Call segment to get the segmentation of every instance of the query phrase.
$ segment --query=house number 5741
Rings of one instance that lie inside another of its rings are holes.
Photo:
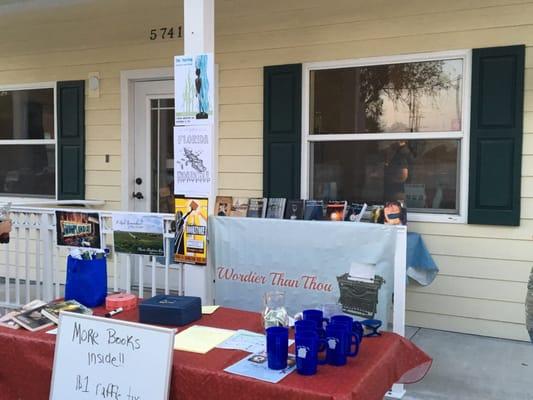
[[[150,30],[150,34],[149,38],[151,41],[168,39],[181,38],[182,36],[182,27],[178,26],[177,28],[172,27],[168,27],[154,28]]]

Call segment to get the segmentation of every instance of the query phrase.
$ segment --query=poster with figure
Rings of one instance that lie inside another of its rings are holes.
[[[191,126],[184,126],[174,127],[174,194],[195,197],[208,197],[211,192],[212,180],[211,172],[212,170],[212,157],[211,134],[213,127],[210,125],[195,125]]]
[[[214,114],[214,61],[212,53],[206,54],[175,56],[174,61],[175,105],[175,125],[213,124]]]
[[[176,197],[175,202],[176,235],[174,247],[175,261],[187,263],[205,265],[207,256],[207,236],[208,200],[199,198],[182,198]]]

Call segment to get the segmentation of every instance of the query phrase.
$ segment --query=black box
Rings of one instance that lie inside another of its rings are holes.
[[[201,301],[200,297],[182,296],[158,295],[145,300],[139,304],[139,321],[142,323],[180,326],[188,324],[201,318]]]

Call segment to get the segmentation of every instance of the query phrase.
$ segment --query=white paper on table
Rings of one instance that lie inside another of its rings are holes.
[[[277,383],[296,369],[294,358],[294,355],[289,354],[289,359],[293,360],[292,364],[286,368],[281,370],[273,370],[268,368],[267,358],[265,352],[252,355],[248,355],[238,362],[223,370],[230,373],[231,373],[256,379],[272,383]]]
[[[218,305],[213,305],[211,306],[202,306],[201,310],[202,312],[202,314],[211,314],[215,312],[220,306]]]
[[[204,354],[226,340],[233,335],[236,331],[197,325],[194,325],[177,334],[176,334],[174,342],[174,349]]]
[[[50,330],[46,332],[48,334],[57,335],[58,328],[57,327],[55,328]]]
[[[244,330],[238,330],[235,334],[225,341],[215,347],[219,348],[226,349],[240,350],[252,353],[260,353],[266,350],[266,335]],[[292,345],[295,341],[289,338],[288,346]]]

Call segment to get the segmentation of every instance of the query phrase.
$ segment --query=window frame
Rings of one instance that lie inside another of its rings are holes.
[[[20,84],[14,84],[0,85],[0,91],[14,91],[21,90],[44,89],[52,89],[53,93],[53,101],[54,139],[34,139],[12,140],[0,140],[0,146],[19,145],[54,145],[55,151],[55,192],[53,196],[33,195],[17,195],[11,196],[4,193],[0,193],[0,199],[8,202],[41,200],[53,200],[57,201],[58,197],[58,148],[57,144],[58,136],[57,105],[57,81],[49,81],[45,82],[41,82]]]
[[[460,146],[458,172],[458,213],[452,214],[446,214],[426,212],[408,212],[408,220],[415,222],[429,222],[466,223],[468,208],[468,184],[470,141],[470,111],[472,60],[472,50],[465,49],[452,51],[423,53],[333,61],[304,63],[302,67],[302,133],[301,162],[301,190],[302,198],[308,199],[310,190],[311,164],[311,147],[313,142],[354,141],[416,139],[460,139]],[[463,78],[461,131],[436,132],[372,133],[330,134],[310,134],[309,120],[310,114],[310,71],[316,70],[332,69],[415,62],[454,59],[463,59]]]

